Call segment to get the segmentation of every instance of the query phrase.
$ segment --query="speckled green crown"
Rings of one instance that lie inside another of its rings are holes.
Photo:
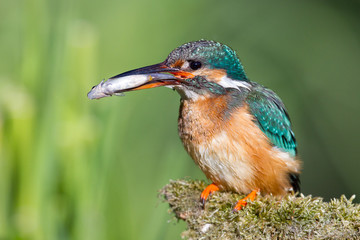
[[[227,73],[227,76],[235,80],[248,81],[246,74],[242,65],[234,50],[227,46],[218,42],[205,40],[200,40],[198,41],[190,42],[182,45],[171,52],[166,60],[167,64],[175,63],[178,59],[199,61],[206,65],[206,67],[210,68],[221,69],[225,69]]]

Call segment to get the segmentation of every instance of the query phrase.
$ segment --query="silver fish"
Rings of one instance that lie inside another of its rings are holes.
[[[156,85],[160,86],[167,81],[173,81],[178,79],[173,76],[168,74],[158,73],[154,73],[150,74],[146,74],[124,75],[119,75],[111,78],[106,81],[102,80],[99,84],[93,87],[87,95],[89,99],[98,99],[114,95],[120,96],[124,96],[123,92],[128,91],[147,84],[152,83],[156,83]]]
[[[136,87],[137,87],[145,83],[146,83],[152,79],[150,75],[145,75],[139,74],[141,75],[133,75],[116,78],[111,78],[106,81],[105,83],[103,79],[98,85],[94,86],[91,90],[87,95],[89,99],[97,99],[114,95],[124,95],[121,91],[130,89]]]

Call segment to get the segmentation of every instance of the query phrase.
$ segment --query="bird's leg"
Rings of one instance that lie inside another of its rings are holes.
[[[256,197],[257,195],[260,191],[260,189],[256,189],[254,190],[244,198],[239,200],[236,204],[233,210],[235,212],[241,210],[242,208],[243,207],[247,205],[247,200],[253,201]]]
[[[214,192],[219,191],[219,187],[213,183],[209,185],[203,190],[202,194],[201,192],[201,197],[200,199],[203,205],[204,207],[205,205],[205,203],[208,197]]]

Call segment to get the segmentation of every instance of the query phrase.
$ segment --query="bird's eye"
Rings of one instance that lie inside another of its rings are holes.
[[[201,62],[197,61],[190,61],[190,65],[189,65],[191,69],[196,70],[200,68],[201,68],[202,65]]]

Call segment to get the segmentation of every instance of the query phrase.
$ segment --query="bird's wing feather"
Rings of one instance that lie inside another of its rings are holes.
[[[284,105],[278,96],[272,91],[257,84],[252,87],[246,99],[247,104],[249,105],[250,111],[255,117],[256,121],[260,128],[266,135],[269,139],[273,145],[279,148],[284,151],[289,153],[294,156],[296,155],[296,149],[297,145],[294,134],[291,127],[290,119]]]

